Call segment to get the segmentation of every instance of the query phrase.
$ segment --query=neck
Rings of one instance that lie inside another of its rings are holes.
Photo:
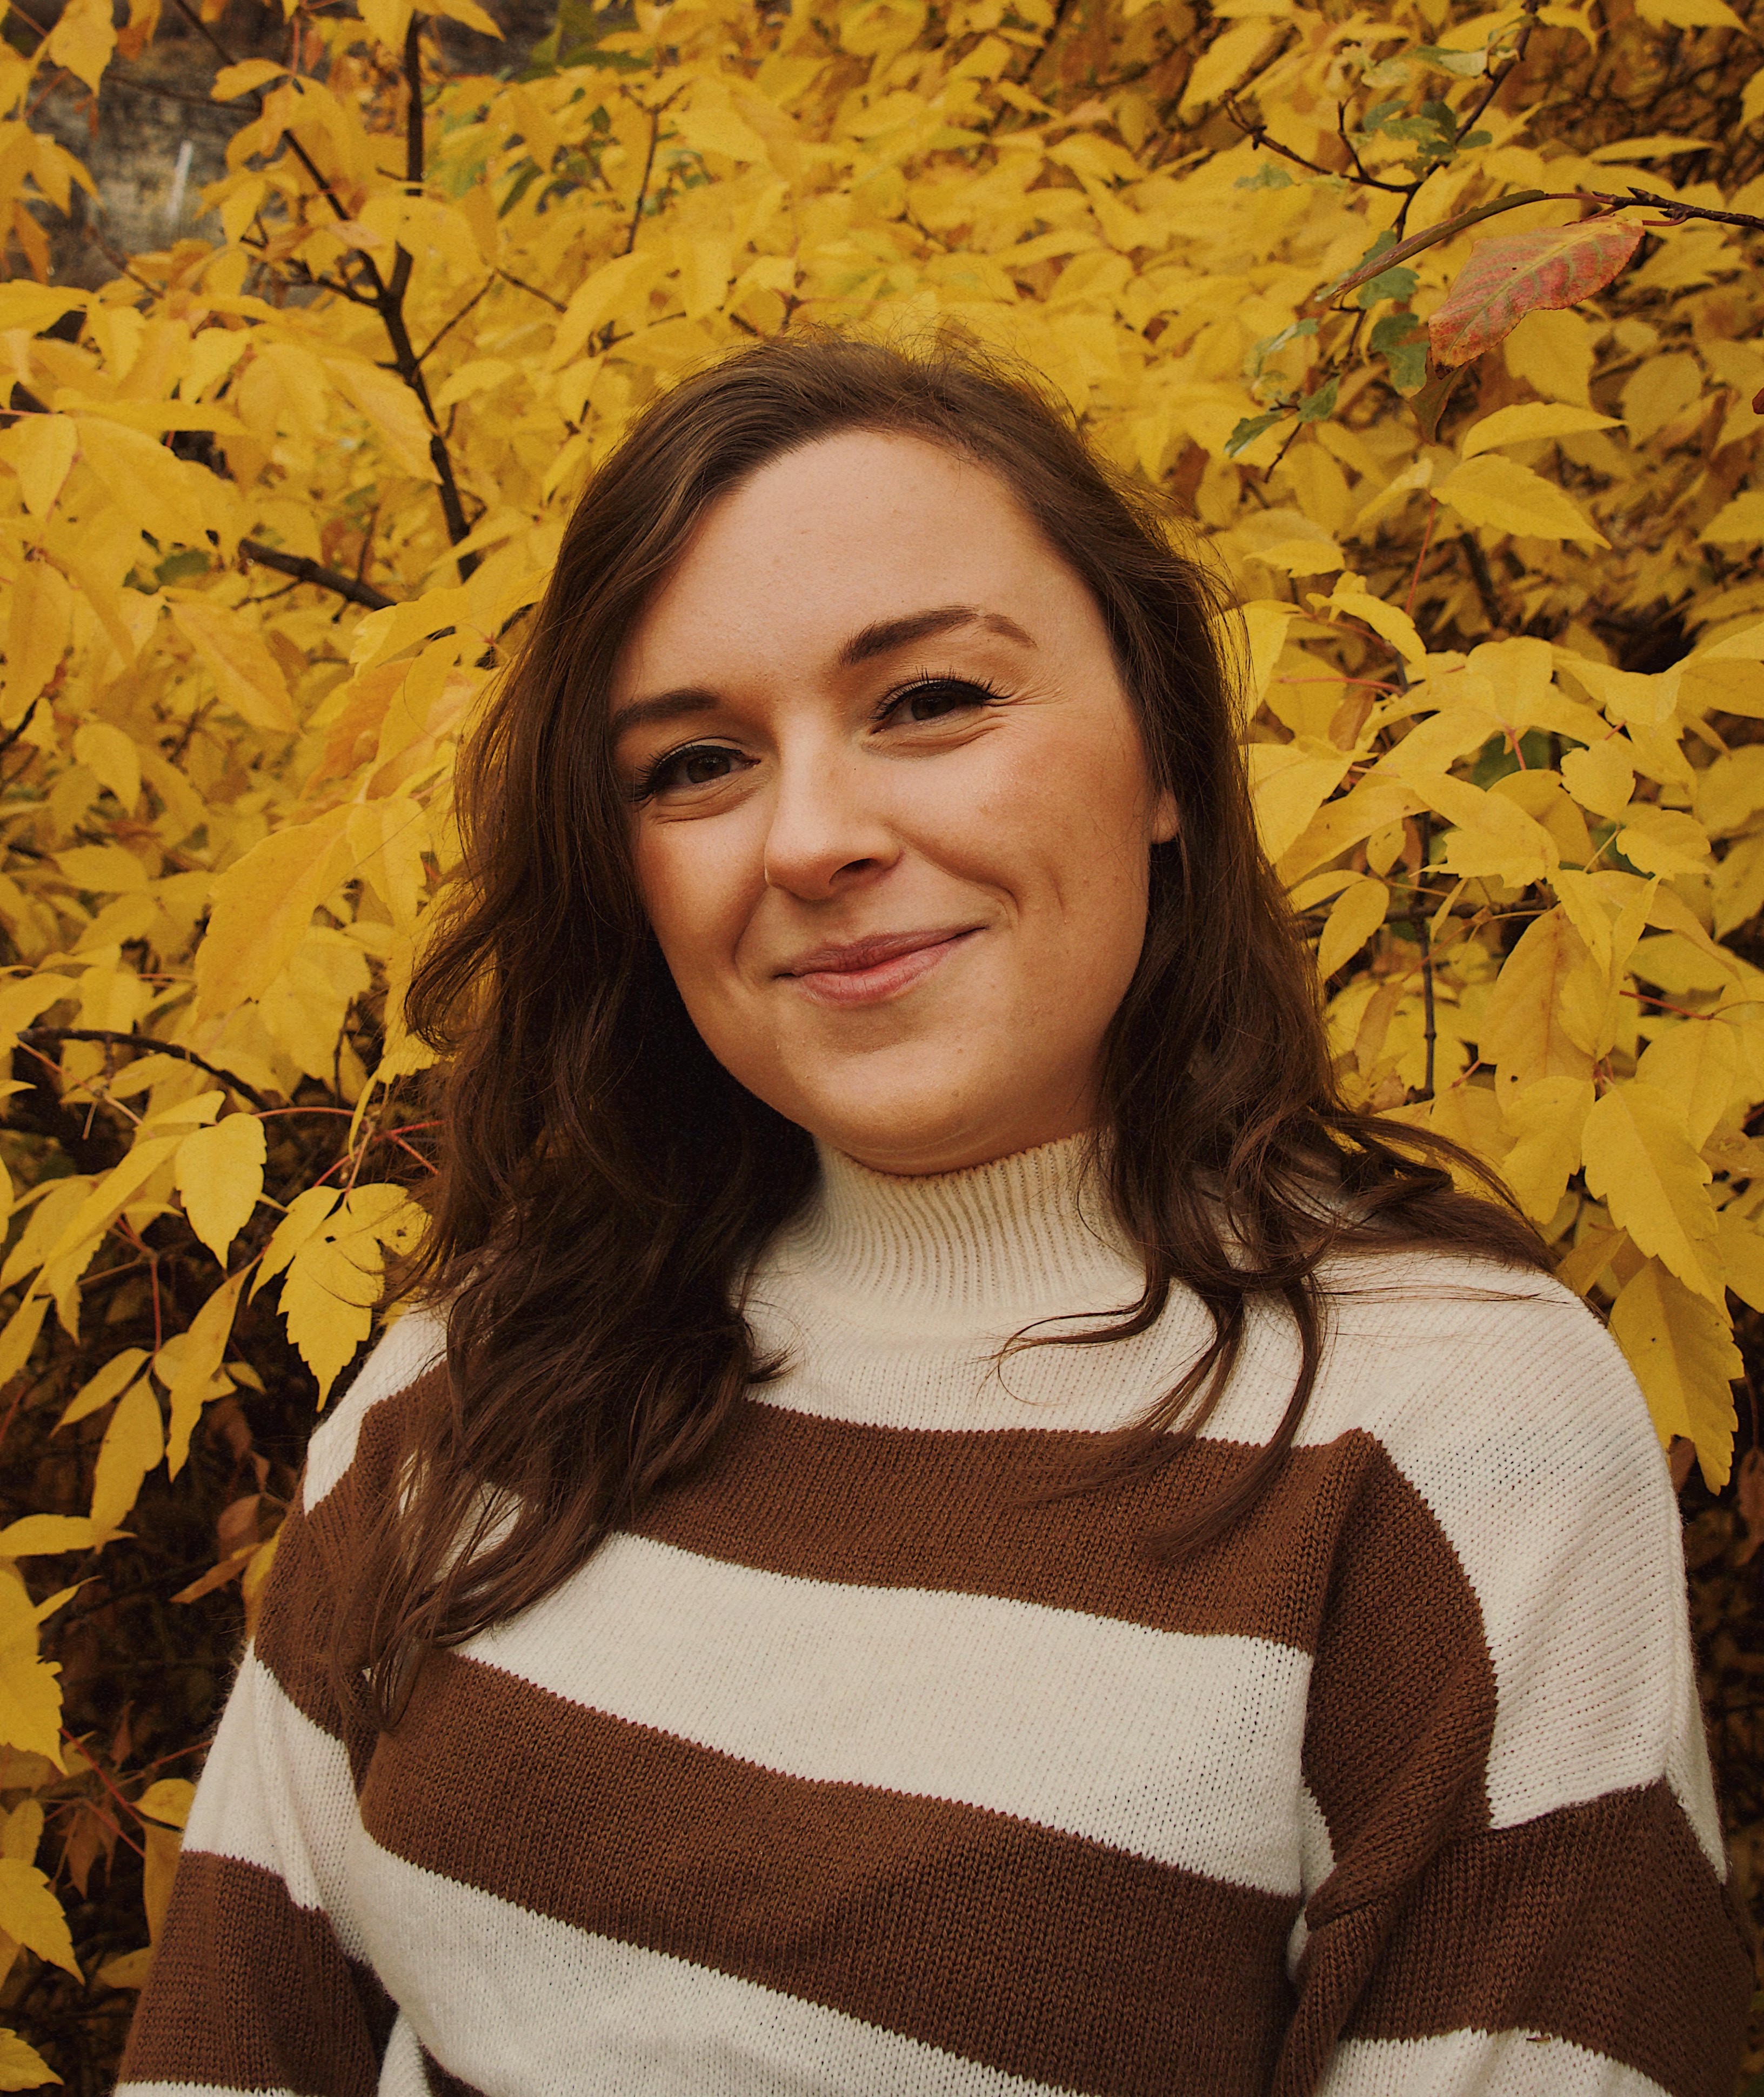
[[[956,1171],[910,1176],[885,1174],[821,1145],[820,1187],[782,1247],[793,1266],[823,1291],[873,1316],[1006,1327],[1064,1311],[1112,1310],[1138,1296],[1143,1269],[1111,1216],[1095,1137],[1080,1134]]]

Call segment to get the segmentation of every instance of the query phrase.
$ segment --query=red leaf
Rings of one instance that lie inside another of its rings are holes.
[[[1428,322],[1434,357],[1444,366],[1462,366],[1500,341],[1533,309],[1569,308],[1604,289],[1630,260],[1644,229],[1610,218],[1593,218],[1575,225],[1490,239],[1479,245]]]

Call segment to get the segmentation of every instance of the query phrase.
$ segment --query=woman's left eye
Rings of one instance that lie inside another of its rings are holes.
[[[964,709],[986,706],[996,695],[985,686],[960,678],[938,678],[921,680],[894,695],[885,707],[885,719],[904,718],[917,723],[931,723]]]

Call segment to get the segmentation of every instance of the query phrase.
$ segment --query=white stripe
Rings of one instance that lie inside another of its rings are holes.
[[[1047,2097],[1051,2086],[1009,2075],[814,2003],[664,1955],[588,1933],[407,1863],[357,1832],[351,1861],[364,1912],[371,1915],[372,1962],[417,2037],[451,2073],[501,2097],[843,2097],[886,2090],[890,2097]]]
[[[1302,1788],[1300,1797],[1300,1833],[1302,1889],[1307,1902],[1333,1872],[1335,1862],[1327,1823],[1319,1803],[1307,1784]],[[1286,1955],[1288,1977],[1295,1985],[1309,1933],[1307,1913],[1302,1909],[1289,1933]]]
[[[347,1956],[360,1959],[362,1949],[350,1915],[340,1859],[358,1814],[349,1765],[343,1745],[309,1720],[284,1693],[271,1673],[248,1648],[197,1788],[184,1837],[185,1850],[206,1852],[257,1867],[281,1878],[296,1907],[326,1911]]]
[[[1463,2029],[1442,2037],[1404,2041],[1348,2041],[1338,2046],[1318,2087],[1317,2097],[1667,2097],[1659,2085],[1631,2069],[1560,2038],[1511,2032],[1494,2034]]]
[[[247,2091],[210,2083],[129,2081],[116,2085],[113,2097],[295,2097],[295,2094],[283,2086],[271,2088],[260,2087]]]
[[[1274,1642],[1232,1635],[1176,1634],[995,1596],[825,1583],[724,1564],[647,1539],[620,1534],[547,1603],[471,1640],[462,1651],[578,1703],[793,1776],[885,1788],[979,1806],[1238,1885],[1293,1896],[1300,1890],[1298,1788],[1310,1657]]]
[[[329,1416],[317,1427],[308,1447],[302,1506],[309,1513],[335,1487],[352,1462],[362,1422],[373,1406],[408,1386],[445,1355],[445,1321],[431,1310],[419,1307],[410,1309],[387,1331]]]
[[[1486,1780],[1493,1825],[1511,1826],[1560,1807],[1660,1781],[1675,1758],[1684,1765],[1676,1784],[1707,1852],[1719,1856],[1719,1837],[1705,1785],[1691,1766],[1702,1751],[1679,1740],[1690,1654],[1678,1511],[1639,1386],[1614,1344],[1585,1306],[1548,1277],[1508,1274],[1474,1261],[1433,1255],[1357,1263],[1342,1275],[1364,1289],[1333,1304],[1333,1337],[1298,1441],[1320,1445],[1354,1428],[1376,1435],[1438,1523],[1477,1595],[1499,1695]],[[1298,1363],[1290,1320],[1268,1311],[1256,1316],[1236,1383],[1206,1432],[1229,1439],[1261,1418],[1261,1393],[1289,1386]]]

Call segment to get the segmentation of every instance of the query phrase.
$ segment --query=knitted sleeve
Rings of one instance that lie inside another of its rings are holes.
[[[196,1790],[168,1912],[124,2057],[118,2097],[241,2092],[276,2097],[370,2097],[379,2086],[395,2012],[365,1959],[348,1899],[345,1856],[359,1776],[372,1745],[347,1722],[332,1692],[325,1653],[336,1605],[335,1568],[349,1561],[349,1543],[373,1465],[356,1460],[364,1414],[393,1392],[414,1390],[436,1348],[435,1329],[414,1316],[396,1325],[312,1445],[300,1492],[280,1534],[255,1640],[247,1649]],[[380,1406],[374,1441],[385,1441],[396,1399]]]
[[[1291,1947],[1298,2005],[1276,2082],[1282,2097],[1731,2097],[1752,1975],[1725,1887],[1726,1867],[1693,1676],[1676,1504],[1635,1381],[1595,1320],[1553,1290],[1524,1309],[1505,1343],[1453,1358],[1369,1438],[1315,1657],[1305,1742],[1306,1905]]]

